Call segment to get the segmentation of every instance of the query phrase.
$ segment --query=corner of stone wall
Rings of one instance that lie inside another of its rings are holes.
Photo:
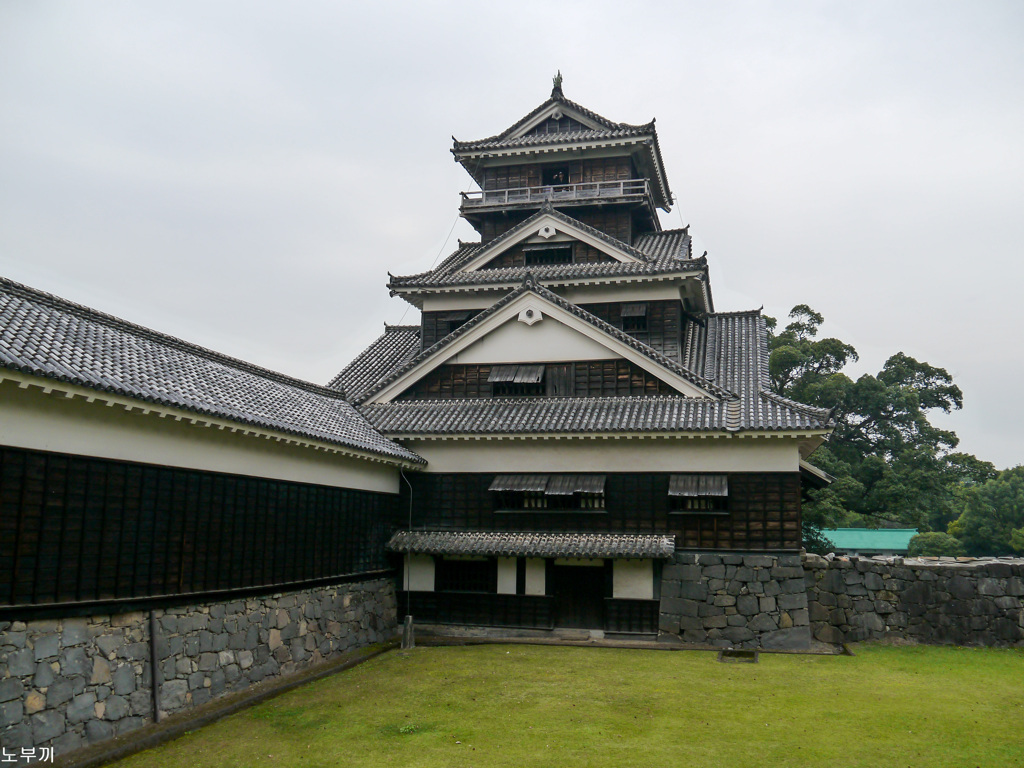
[[[678,552],[664,569],[661,588],[660,631],[679,636],[684,642],[726,648],[801,649],[809,647],[810,635],[803,566],[799,554],[723,554]]]
[[[192,708],[265,679],[298,671],[360,647],[392,639],[398,631],[395,590],[389,578],[228,601],[157,609],[157,649],[160,712],[169,714]],[[134,612],[81,618],[0,622],[0,747],[52,747],[56,755],[135,730],[153,720],[149,613]]]

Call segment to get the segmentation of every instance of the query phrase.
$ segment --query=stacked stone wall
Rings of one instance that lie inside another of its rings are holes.
[[[808,607],[813,638],[831,643],[886,639],[905,640],[923,643],[992,646],[1024,645],[1024,613],[1021,600],[1024,595],[1024,559],[956,561],[951,559],[857,558],[825,558],[806,554],[804,562]]]
[[[683,642],[718,647],[792,649],[807,648],[810,642],[809,621],[804,571],[799,554],[722,554],[677,552],[662,573],[659,632],[680,636]]]
[[[388,579],[339,584],[295,592],[156,610],[156,650],[160,713],[168,714],[184,711],[266,679],[295,672],[359,647],[393,638],[397,631],[397,610],[393,585]],[[0,747],[52,747],[57,754],[132,731],[153,720],[150,623],[148,613],[136,612],[59,620],[0,621]]]

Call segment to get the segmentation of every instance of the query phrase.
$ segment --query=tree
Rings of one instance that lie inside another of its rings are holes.
[[[962,543],[957,539],[944,532],[928,532],[919,534],[911,538],[908,549],[908,556],[912,557],[925,556],[962,556],[966,553]]]
[[[1007,555],[1024,551],[1024,465],[1002,471],[996,478],[969,488],[963,493],[963,512],[949,527],[949,533],[961,540],[970,555]]]
[[[960,514],[959,489],[988,479],[996,473],[992,465],[967,454],[952,452],[959,440],[954,432],[937,428],[929,421],[928,414],[936,409],[946,412],[962,408],[962,394],[946,370],[921,362],[901,352],[890,357],[876,376],[864,375],[853,381],[842,369],[859,358],[853,346],[834,338],[817,339],[823,316],[806,305],[797,305],[790,314],[790,323],[780,332],[769,335],[769,371],[773,392],[797,401],[831,409],[836,422],[834,433],[810,460],[838,479],[828,488],[812,493],[812,501],[805,506],[805,520],[812,526],[829,527],[837,524],[895,522],[928,530],[942,530]],[[775,320],[769,319],[769,327],[774,332]]]

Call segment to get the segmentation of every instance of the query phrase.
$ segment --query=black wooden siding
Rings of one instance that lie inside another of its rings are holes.
[[[594,304],[581,304],[580,307],[635,338],[675,361],[681,362],[683,315],[682,305],[679,300],[658,300],[646,302],[646,331],[625,330],[622,315],[622,302],[613,302]]]
[[[85,602],[243,589],[376,571],[390,567],[383,550],[397,512],[397,495],[41,452],[0,448],[0,605],[34,605],[61,602]]]
[[[638,215],[635,204],[618,205],[606,203],[602,205],[589,205],[585,204],[565,206],[559,206],[556,199],[553,204],[572,218],[607,234],[631,246],[634,237],[651,230],[650,224],[645,225],[635,219]],[[484,214],[476,214],[469,220],[480,234],[482,243],[489,242],[520,223],[528,217],[537,212],[535,208],[518,210],[507,210]]]
[[[596,397],[679,394],[676,390],[626,359],[545,364],[545,396],[581,396]],[[402,400],[418,399],[487,398],[493,397],[493,385],[488,380],[492,366],[484,364],[450,364],[440,366],[418,381],[398,397]]]
[[[584,264],[607,264],[616,263],[615,259],[586,243],[579,241],[563,243],[572,249],[572,261],[565,263]],[[501,253],[483,265],[481,269],[502,269],[528,266],[526,262],[526,249],[521,245],[517,245]],[[553,243],[553,245],[561,245],[561,243]]]
[[[604,512],[572,511],[496,511],[496,494],[487,490],[496,475],[479,473],[438,474],[424,473],[409,476],[413,489],[413,528],[433,530],[514,530],[542,532],[653,533],[675,534],[677,549],[698,548],[752,550],[799,549],[801,540],[800,519],[800,481],[798,473],[729,473],[728,514],[706,515],[670,512],[668,486],[670,473],[614,473],[606,475]],[[408,502],[407,488],[403,486],[403,510]]]

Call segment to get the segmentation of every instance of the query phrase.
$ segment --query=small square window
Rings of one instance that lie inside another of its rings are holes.
[[[621,306],[622,327],[625,332],[646,332],[648,329],[647,316],[647,303],[626,303]]]

